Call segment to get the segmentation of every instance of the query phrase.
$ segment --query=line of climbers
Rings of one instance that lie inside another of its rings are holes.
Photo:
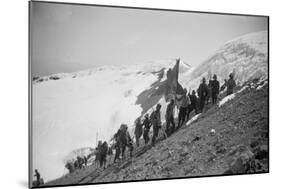
[[[81,169],[87,167],[88,163],[88,161],[89,157],[84,156],[80,156],[78,155],[74,161],[67,161],[65,165],[65,169],[66,167],[69,171],[71,173],[78,169]]]
[[[166,122],[166,128],[163,132],[165,137],[170,136],[175,130],[181,127],[185,122],[189,120],[189,116],[193,111],[197,114],[203,112],[204,106],[209,103],[209,99],[211,99],[213,105],[217,103],[218,94],[227,87],[227,95],[232,94],[236,84],[233,78],[233,74],[230,74],[228,78],[220,89],[220,84],[218,80],[216,75],[213,75],[213,80],[209,80],[208,86],[206,83],[206,79],[204,77],[197,90],[197,96],[194,89],[190,95],[190,93],[186,94],[188,90],[184,89],[184,94],[179,97],[175,94],[175,98],[170,100],[170,102],[167,107],[165,116]],[[160,131],[162,127],[161,118],[161,104],[156,104],[156,110],[150,114],[145,114],[142,122],[140,117],[136,119],[135,124],[135,129],[134,133],[136,142],[136,147],[139,147],[141,137],[143,137],[145,145],[149,143],[150,139],[150,128],[152,127],[153,132],[151,142],[152,146],[154,146],[158,137]],[[128,127],[126,124],[122,124],[118,132],[114,135],[115,143],[114,147],[116,150],[114,161],[115,162],[120,159],[120,152],[124,159],[126,147],[128,147],[130,152],[131,157],[134,148],[132,139],[128,131]],[[174,115],[175,101],[179,102],[179,112],[178,117],[177,128],[176,127]]]
[[[187,94],[187,90],[184,88],[184,94],[179,96],[175,95],[174,99],[171,99],[167,107],[165,116],[166,124],[166,128],[163,132],[165,137],[169,136],[182,126],[185,122],[189,120],[190,113],[194,112],[196,114],[203,112],[205,105],[208,104],[210,99],[211,99],[212,104],[216,104],[219,92],[224,90],[226,88],[227,95],[233,94],[236,84],[233,78],[233,74],[229,74],[229,78],[221,87],[216,75],[213,75],[213,80],[209,80],[208,86],[206,83],[206,79],[204,77],[197,90],[197,96],[195,90],[193,90]],[[115,155],[113,163],[125,158],[126,147],[129,151],[130,157],[132,157],[134,148],[133,140],[128,131],[128,126],[122,123],[120,127],[113,137],[114,143],[109,147],[106,141],[99,141],[94,153],[95,157],[95,163],[104,169],[106,168],[107,158],[107,154],[110,157],[109,164],[111,163],[111,157],[113,154],[113,150],[115,150]],[[141,137],[143,137],[146,146],[150,140],[150,129],[152,126],[152,133],[151,145],[154,146],[158,137],[160,131],[162,127],[161,118],[161,105],[157,103],[156,108],[150,115],[145,113],[143,122],[140,117],[135,120],[135,129],[134,133],[136,142],[136,147],[139,147]],[[71,173],[77,169],[80,169],[87,166],[87,161],[93,155],[91,154],[87,157],[82,157],[78,156],[74,163],[68,162],[65,166],[69,171]],[[179,109],[177,127],[175,123],[174,113],[176,102],[178,102]]]

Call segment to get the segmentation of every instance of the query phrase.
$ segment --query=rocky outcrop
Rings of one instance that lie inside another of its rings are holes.
[[[257,146],[253,149],[251,149],[245,146],[239,146],[232,150],[228,155],[233,156],[231,161],[230,164],[230,168],[223,173],[226,174],[234,174],[253,173],[264,172],[268,171],[268,147],[267,145],[263,145],[261,146]]]

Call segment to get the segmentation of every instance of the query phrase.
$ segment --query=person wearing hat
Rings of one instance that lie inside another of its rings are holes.
[[[155,145],[156,139],[158,136],[159,130],[161,127],[161,111],[160,113],[161,105],[159,104],[157,104],[156,109],[153,113],[152,111],[151,118],[151,120],[153,128],[153,132],[152,143],[153,147]]]
[[[217,81],[217,76],[218,75],[214,74],[212,84],[212,91],[211,89],[212,93],[211,95],[212,97],[212,103],[215,104],[216,104],[217,100],[217,97],[219,93],[220,88],[220,84],[218,80]]]
[[[149,115],[147,114],[146,113],[145,118],[143,122],[144,127],[143,138],[145,142],[146,145],[149,141],[149,133],[151,125],[151,121],[149,119]]]
[[[232,73],[229,75],[229,79],[226,84],[227,90],[227,95],[233,94],[234,89],[236,86],[236,82],[235,82],[233,74]]]
[[[197,91],[199,98],[199,108],[200,112],[203,112],[203,109],[205,104],[206,98],[208,95],[208,88],[206,84],[206,80],[203,76],[202,82],[199,86],[199,87]]]

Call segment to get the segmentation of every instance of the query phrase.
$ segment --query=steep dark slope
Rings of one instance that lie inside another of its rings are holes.
[[[207,112],[203,113],[197,121],[183,128],[169,138],[158,143],[156,147],[149,150],[142,155],[133,159],[130,165],[116,172],[110,172],[107,176],[94,178],[91,182],[104,182],[130,180],[137,180],[176,177],[181,177],[211,175],[216,175],[238,173],[268,172],[268,87],[267,85],[259,90],[249,88],[245,90],[230,101],[220,108],[216,107],[211,107]]]

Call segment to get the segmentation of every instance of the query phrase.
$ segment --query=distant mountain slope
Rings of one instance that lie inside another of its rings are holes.
[[[250,79],[256,78],[263,77],[267,78],[268,66],[268,55],[267,49],[268,45],[267,36],[267,31],[260,32],[249,34],[235,39],[228,42],[219,49],[212,54],[209,58],[201,64],[195,68],[184,74],[180,75],[179,82],[185,86],[191,89],[196,89],[202,78],[206,76],[207,82],[214,75],[212,74],[217,74],[218,80],[222,83],[224,79],[228,79],[228,75],[233,72],[235,73],[235,79],[241,84]]]

